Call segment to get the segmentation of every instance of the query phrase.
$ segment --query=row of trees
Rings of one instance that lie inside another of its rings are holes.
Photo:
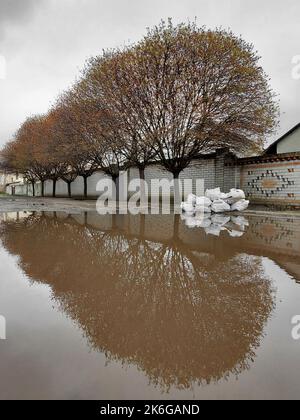
[[[144,179],[146,166],[153,161],[159,161],[176,179],[195,157],[219,147],[229,147],[234,151],[245,152],[257,148],[276,126],[278,111],[274,96],[269,86],[269,81],[259,64],[259,57],[253,46],[229,31],[200,29],[194,24],[182,24],[175,26],[169,21],[151,29],[143,39],[134,45],[108,51],[88,61],[79,79],[71,89],[62,94],[46,115],[29,117],[21,126],[13,139],[2,150],[2,165],[7,169],[21,171],[34,187],[37,181],[41,181],[43,194],[45,180],[53,180],[53,195],[55,196],[57,179],[63,179],[68,185],[68,191],[71,196],[71,185],[77,176],[83,177],[87,197],[87,178],[100,169],[117,181],[120,171],[133,166],[139,169],[141,179]]]

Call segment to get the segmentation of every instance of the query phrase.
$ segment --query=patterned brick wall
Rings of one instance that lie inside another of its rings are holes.
[[[241,168],[241,188],[244,189],[251,202],[289,205],[293,205],[300,206],[300,157],[288,155],[280,155],[277,157],[256,159],[252,161],[245,161]]]

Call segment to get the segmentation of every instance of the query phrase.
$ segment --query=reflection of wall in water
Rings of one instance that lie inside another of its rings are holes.
[[[287,218],[285,219],[275,217],[273,218],[260,216],[262,217],[255,217],[250,220],[250,225],[251,227],[247,235],[247,240],[251,246],[251,244],[258,246],[263,250],[270,250],[274,252],[282,253],[293,256],[299,256],[300,252],[300,224],[298,219]]]
[[[190,229],[181,220],[177,228],[175,215],[112,215],[100,216],[95,213],[88,212],[84,214],[75,214],[70,217],[80,225],[86,224],[100,231],[107,232],[115,230],[129,236],[140,238],[159,243],[171,243],[175,241],[180,241],[181,245],[193,252],[209,254],[220,259],[225,260],[244,252],[271,258],[284,268],[295,278],[300,281],[300,224],[298,219],[261,216],[248,218],[250,225],[241,238],[230,238],[227,232],[221,232],[221,238],[206,234],[204,229],[198,228]],[[2,221],[19,220],[29,215],[24,213],[12,213],[2,216]],[[69,216],[63,213],[43,213],[50,218],[55,217],[63,219]]]
[[[271,256],[283,268],[299,282],[300,282],[300,226],[299,219],[295,218],[275,218],[265,217],[255,217],[250,219],[250,227],[245,239],[246,243],[245,244],[249,250],[253,249],[257,254],[258,252],[262,255]]]
[[[210,235],[206,235],[204,229],[197,228],[193,229],[188,228],[183,221],[179,223],[178,233],[176,236],[176,223],[174,215],[157,215],[133,216],[129,215],[119,216],[108,216],[100,217],[95,214],[88,214],[87,220],[88,224],[100,230],[109,231],[115,227],[124,232],[124,234],[136,237],[142,236],[151,241],[160,242],[169,242],[175,239],[181,241],[182,245],[196,252],[211,254],[225,260],[240,252],[252,252],[256,255],[263,255],[272,257],[282,266],[300,281],[300,235],[300,224],[298,220],[289,218],[255,217],[248,218],[250,225],[242,238],[230,238],[226,232],[221,233],[222,239]]]

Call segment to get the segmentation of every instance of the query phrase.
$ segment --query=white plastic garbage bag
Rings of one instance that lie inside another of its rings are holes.
[[[183,202],[181,205],[182,212],[183,211],[187,213],[194,213],[195,209],[194,205],[191,204],[186,202]]]
[[[229,194],[230,196],[231,197],[235,199],[239,199],[240,200],[245,199],[245,194],[243,190],[237,189],[231,189]]]
[[[225,194],[227,193],[221,193],[221,194],[219,198],[225,201],[226,203],[229,198],[230,200],[230,193]]]
[[[226,212],[231,210],[231,209],[230,205],[225,202],[224,200],[218,199],[219,200],[215,200],[212,205],[212,211],[215,213],[221,213]]]
[[[231,206],[231,210],[234,211],[245,211],[248,207],[250,203],[248,200],[244,200],[244,199],[235,203]]]
[[[229,194],[227,196],[226,202],[231,205],[241,200],[245,199],[245,194],[243,190],[235,189],[231,189]]]
[[[211,207],[203,207],[202,205],[200,206],[196,206],[195,209],[196,212],[204,214],[211,214],[212,210]]]
[[[211,207],[212,203],[211,200],[205,197],[197,197],[196,201],[196,205],[195,208],[197,212],[202,213],[211,213]]]
[[[212,201],[209,198],[205,197],[196,197],[196,206],[201,206],[201,205],[205,207],[210,207],[212,205]]]
[[[212,201],[217,200],[221,198],[221,193],[222,195],[220,188],[215,188],[217,189],[206,190],[205,196],[211,200]]]
[[[191,205],[195,206],[196,204],[197,196],[193,194],[189,194],[187,198],[187,201],[186,202]]]

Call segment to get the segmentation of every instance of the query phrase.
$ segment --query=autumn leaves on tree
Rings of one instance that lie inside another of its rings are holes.
[[[7,144],[2,152],[2,166],[22,172],[33,186],[37,180],[43,184],[48,179],[53,180],[53,197],[57,180],[62,178],[68,185],[68,192],[71,197],[71,185],[77,176],[83,177],[87,197],[87,179],[97,170],[102,170],[116,182],[121,171],[136,166],[140,173],[140,178],[144,179],[146,166],[151,162],[158,161],[177,179],[182,171],[198,156],[221,147],[244,153],[257,149],[277,126],[278,108],[267,77],[259,63],[260,58],[252,45],[230,32],[221,29],[211,30],[199,28],[194,24],[183,24],[175,26],[169,21],[151,29],[143,39],[134,45],[105,52],[100,56],[90,59],[85,66],[80,79],[71,89],[60,96],[55,105],[46,115],[31,117],[20,128],[12,141]]]

